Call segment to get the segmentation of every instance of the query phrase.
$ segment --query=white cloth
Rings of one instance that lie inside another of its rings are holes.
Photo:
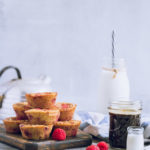
[[[74,119],[82,120],[80,121],[82,122],[80,128],[80,129],[87,133],[88,133],[96,137],[102,139],[100,140],[108,141],[109,129],[109,116],[107,115],[102,114],[95,112],[91,112],[79,111],[75,113]],[[142,115],[141,124],[142,127],[144,127],[144,137],[145,139],[150,138],[150,116],[146,115]]]

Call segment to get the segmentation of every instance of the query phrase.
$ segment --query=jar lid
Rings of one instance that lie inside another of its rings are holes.
[[[132,112],[130,113],[137,112],[135,113],[139,112],[140,113],[142,109],[142,105],[141,101],[114,101],[112,102],[111,102],[109,107],[108,108],[110,112],[114,113],[117,112],[115,113],[120,113],[122,114],[123,112],[123,114],[126,113],[124,114],[128,113]]]

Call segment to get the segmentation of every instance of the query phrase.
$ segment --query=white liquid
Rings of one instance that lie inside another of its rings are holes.
[[[99,95],[100,103],[100,107],[99,109],[101,113],[105,113],[109,112],[107,110],[108,105],[111,101],[118,100],[129,100],[130,95],[129,90],[130,92],[129,85],[129,81],[127,75],[127,73],[125,69],[121,70],[116,73],[110,70],[108,70],[102,69],[101,76],[100,84]]]
[[[144,141],[143,134],[134,134],[130,133],[132,134],[128,134],[127,141],[127,150],[144,150]]]

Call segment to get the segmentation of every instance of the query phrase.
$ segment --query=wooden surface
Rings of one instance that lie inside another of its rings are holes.
[[[92,137],[89,135],[85,133],[80,130],[78,130],[78,133],[76,137],[72,137],[68,138],[64,141],[55,141],[50,139],[50,140],[39,141],[27,140],[23,139],[21,135],[10,134],[6,133],[3,125],[1,123],[0,125],[0,141],[16,147],[20,149],[27,150],[61,150],[65,149],[70,148],[82,147],[90,145],[92,142]]]

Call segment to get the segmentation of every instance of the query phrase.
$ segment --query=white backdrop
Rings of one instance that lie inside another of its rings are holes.
[[[144,100],[144,104],[150,102],[150,93],[149,89],[150,83],[150,51],[149,53],[150,45],[150,0],[0,0],[0,68],[1,68],[7,65],[14,65],[20,68],[24,78],[36,77],[42,74],[49,75],[52,79],[52,86],[55,91],[58,91],[60,101],[68,101],[77,103],[80,109],[95,111],[99,110],[99,106],[97,105],[98,97],[98,92],[99,76],[101,68],[101,60],[102,58],[111,54],[111,31],[114,29],[116,33],[116,55],[119,57],[123,57],[126,59],[131,88],[131,94],[133,98]],[[10,77],[8,77],[14,73],[8,72],[0,81],[1,83],[10,79]],[[145,110],[149,110],[150,105],[147,105]]]

